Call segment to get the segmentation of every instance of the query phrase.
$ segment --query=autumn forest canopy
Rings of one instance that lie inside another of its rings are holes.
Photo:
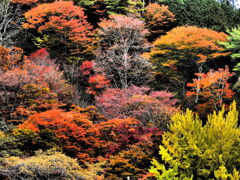
[[[7,180],[153,180],[193,180],[203,179],[226,180],[240,180],[240,131],[239,122],[240,89],[240,11],[237,0],[0,0],[0,179]]]

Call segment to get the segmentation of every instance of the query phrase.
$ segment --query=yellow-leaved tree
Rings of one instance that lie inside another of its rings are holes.
[[[229,179],[236,180],[240,178],[239,167],[240,169],[240,145],[239,141],[240,137],[240,129],[238,125],[238,113],[236,103],[232,102],[228,114],[223,107],[222,110],[209,115],[208,120],[204,126],[202,122],[196,114],[189,110],[182,114],[178,113],[172,117],[172,122],[169,127],[170,131],[165,133],[163,136],[163,143],[160,147],[160,154],[162,159],[161,163],[156,160],[151,161],[153,165],[150,169],[151,173],[155,174],[156,178],[160,180],[165,179],[211,179],[211,178],[224,180]]]

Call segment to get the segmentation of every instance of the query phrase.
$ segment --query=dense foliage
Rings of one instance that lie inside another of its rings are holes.
[[[84,51],[88,48],[88,44],[91,40],[92,31],[91,33],[92,26],[87,22],[82,8],[74,5],[72,1],[56,1],[52,3],[47,3],[41,4],[33,8],[24,14],[25,18],[27,22],[23,24],[23,28],[28,29],[34,29],[42,35],[36,39],[38,47],[46,47],[54,50],[58,49],[55,55],[56,57],[61,58],[70,54],[75,54]],[[62,48],[61,49],[55,48],[53,48],[57,46]]]
[[[195,26],[181,26],[173,29],[163,36],[160,36],[153,44],[154,46],[151,50],[149,54],[151,62],[155,65],[156,74],[158,82],[158,86],[169,84],[168,86],[173,90],[179,93],[179,96],[185,97],[185,91],[186,83],[192,79],[194,73],[200,73],[209,67],[207,65],[209,61],[213,61],[219,56],[223,56],[227,53],[220,53],[223,49],[220,45],[216,44],[220,41],[226,41],[227,34],[221,32],[221,33],[205,28],[199,28]],[[159,83],[159,82],[166,82],[164,83]]]
[[[172,11],[176,16],[179,25],[191,25],[210,28],[219,31],[225,31],[229,28],[231,28],[236,27],[239,21],[239,11],[231,4],[229,0],[218,0],[220,1],[214,0],[164,0],[163,3],[169,6],[170,11]]]
[[[195,178],[208,179],[216,177],[218,179],[226,178],[235,179],[240,179],[239,168],[239,159],[240,155],[239,150],[239,144],[240,130],[237,124],[238,120],[238,113],[236,107],[235,101],[230,107],[229,111],[226,116],[224,108],[217,113],[215,112],[208,116],[208,121],[204,126],[200,119],[191,110],[187,110],[185,114],[177,114],[172,117],[172,122],[169,127],[170,132],[164,132],[162,144],[159,153],[163,162],[162,164],[153,159],[153,165],[150,171],[156,175],[157,179],[163,179],[167,178],[176,179],[191,179]]]
[[[0,0],[0,179],[6,180],[33,179],[45,179],[114,180],[193,179],[239,180],[240,157],[239,152],[239,119],[238,114],[240,99],[240,52],[240,11],[235,0]]]

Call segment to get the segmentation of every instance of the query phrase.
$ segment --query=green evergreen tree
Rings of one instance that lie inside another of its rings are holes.
[[[231,56],[233,60],[236,60],[240,58],[240,26],[238,27],[231,29],[233,30],[228,30],[227,32],[229,35],[226,42],[221,42],[218,44],[223,45],[226,50],[226,51],[230,52]]]
[[[176,15],[176,19],[178,20],[179,25],[193,25],[201,27],[205,27],[213,29],[219,31],[224,31],[228,28],[230,28],[235,26],[240,23],[239,18],[239,11],[232,4],[225,1],[220,2],[216,0],[166,0],[161,3],[168,5],[171,12],[172,12]]]
[[[227,41],[218,43],[224,47],[226,52],[229,52],[234,64],[233,72],[234,71],[235,71],[237,76],[238,76],[238,79],[234,86],[234,88],[238,93],[236,94],[236,98],[237,98],[239,102],[240,82],[240,62],[239,64],[240,56],[240,26],[237,27],[227,31],[229,36],[227,37]]]

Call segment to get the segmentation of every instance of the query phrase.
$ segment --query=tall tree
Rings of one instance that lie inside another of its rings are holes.
[[[237,80],[234,86],[234,89],[238,92],[236,97],[239,98],[239,94],[240,90],[239,91],[240,83],[240,62],[239,64],[240,56],[240,27],[237,27],[227,31],[228,33],[227,41],[225,42],[220,42],[219,44],[223,46],[225,49],[225,51],[229,53],[232,59],[234,66],[233,71],[237,72],[236,73]]]
[[[160,5],[156,3],[151,3],[146,7],[145,11],[144,16],[146,23],[146,25],[150,32],[148,38],[152,41],[159,37],[159,36],[164,34],[168,31],[172,29],[174,26],[176,21],[175,16],[171,11],[169,11],[168,7],[163,5]]]
[[[205,28],[200,28],[193,26],[180,26],[182,27],[177,27],[168,32],[166,35],[162,36],[156,40],[153,44],[155,47],[152,48],[150,54],[150,58],[152,62],[155,66],[155,71],[157,71],[156,78],[162,82],[160,84],[158,80],[158,85],[164,85],[168,84],[170,88],[172,88],[179,93],[180,97],[185,97],[185,89],[186,83],[190,81],[193,77],[194,73],[198,72],[200,73],[205,70],[203,69],[205,64],[216,57],[226,54],[218,52],[224,49],[217,44],[218,41],[226,41],[227,34],[221,33]]]
[[[92,39],[92,27],[87,21],[82,8],[74,5],[72,1],[58,1],[51,3],[39,4],[38,6],[33,8],[24,14],[27,22],[22,26],[26,29],[35,29],[38,33],[42,34],[46,37],[44,41],[40,38],[36,39],[39,41],[46,42],[39,46],[43,46],[47,47],[51,50],[57,50],[55,57],[59,57],[59,59],[63,59],[62,55],[66,58],[67,55],[72,54],[78,55],[83,53],[87,54],[86,50],[88,49],[88,46]]]
[[[14,42],[14,38],[16,38],[21,29],[21,22],[22,20],[20,16],[21,15],[19,6],[12,5],[9,0],[1,0],[0,3],[0,46],[4,46],[8,47],[12,46],[16,44],[16,42]]]
[[[197,108],[199,113],[204,114],[209,111],[218,110],[222,107],[225,100],[231,100],[234,94],[232,90],[230,89],[230,85],[228,82],[229,78],[235,73],[230,73],[228,67],[224,68],[226,69],[219,69],[216,71],[211,70],[207,73],[196,73],[197,78],[193,80],[193,83],[189,83],[186,85],[192,89],[186,93],[189,98],[195,97],[195,103],[197,103]]]
[[[224,47],[226,51],[230,53],[232,59],[236,62],[240,59],[240,27],[238,27],[227,31],[228,34],[227,41],[221,42],[219,42],[220,45],[224,45],[222,46]],[[235,70],[237,71],[240,66],[239,62],[238,64],[237,62],[236,65]]]
[[[109,20],[105,19],[101,22],[99,24],[98,34],[99,38],[99,48],[96,54],[96,63],[98,66],[100,71],[102,71],[106,73],[108,79],[111,80],[113,86],[119,88],[126,88],[132,85],[137,85],[146,83],[149,78],[150,72],[148,71],[151,64],[145,59],[140,55],[147,50],[148,50],[149,46],[145,38],[148,32],[145,28],[144,23],[140,20],[136,18],[129,17],[122,15],[111,15]]]

